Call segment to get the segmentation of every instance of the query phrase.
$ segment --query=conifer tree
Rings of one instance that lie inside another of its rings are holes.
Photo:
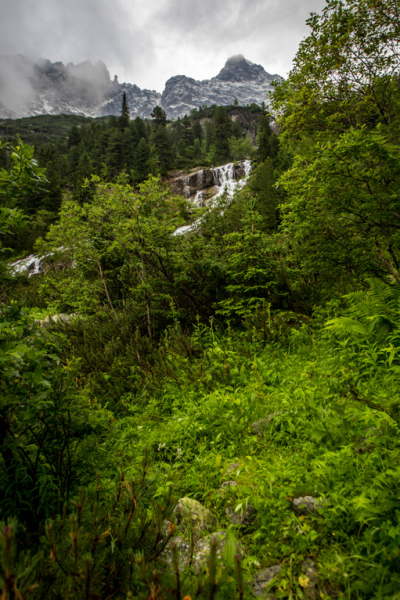
[[[167,120],[165,111],[159,106],[155,106],[152,111],[151,116],[154,121],[156,128],[160,125],[165,126],[166,124],[166,120]]]
[[[122,132],[117,128],[110,133],[106,155],[106,162],[109,173],[112,178],[116,178],[119,173],[121,169],[122,159]]]
[[[211,122],[212,121],[207,121],[205,127],[205,146],[206,152],[209,152],[211,148],[213,139],[213,126]]]
[[[126,94],[127,93],[123,92],[121,110],[121,114],[119,118],[119,125],[121,129],[125,129],[125,128],[129,127],[130,117],[130,113],[128,104]]]
[[[273,161],[269,156],[264,162],[258,165],[249,184],[250,189],[254,192],[257,201],[256,206],[257,210],[263,218],[262,228],[268,231],[272,231],[276,230],[278,222],[278,217],[277,212],[279,201],[276,191],[274,187],[276,177],[275,177]]]
[[[79,145],[79,144],[81,140],[81,135],[79,130],[77,126],[73,126],[70,131],[69,133],[68,140],[68,148]]]
[[[220,106],[215,110],[214,125],[214,135],[215,155],[215,159],[220,163],[229,160],[230,155],[229,144],[229,140],[231,133],[231,123],[225,107]]]
[[[161,175],[166,175],[173,165],[174,158],[172,141],[166,127],[162,125],[159,125],[153,135],[153,141],[158,159],[160,171]]]
[[[275,133],[272,131],[270,123],[270,116],[267,114],[263,114],[260,118],[258,129],[257,144],[258,142],[257,157],[260,162],[264,162],[269,157],[275,159],[278,152],[278,139]]]
[[[143,136],[140,141],[136,151],[135,164],[135,168],[131,170],[131,174],[134,184],[137,185],[141,183],[147,179],[149,174],[149,170],[150,149],[148,143]]]
[[[203,130],[199,119],[195,119],[193,124],[192,129],[194,140],[198,139],[200,143],[203,139]]]
[[[137,134],[137,137],[135,137],[135,142],[137,139],[137,145],[139,144],[141,139],[144,138],[146,142],[147,140],[148,142],[148,137],[146,127],[144,121],[139,116],[135,118],[134,123]]]

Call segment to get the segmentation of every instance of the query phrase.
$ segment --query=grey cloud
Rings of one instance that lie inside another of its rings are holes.
[[[102,60],[108,65],[119,65],[125,69],[129,69],[134,76],[136,66],[141,62],[151,63],[154,59],[150,32],[135,23],[131,10],[131,5],[120,0],[44,0],[27,2],[26,0],[0,0],[0,7],[3,17],[0,24],[1,49],[3,53],[15,53],[16,45],[19,53],[56,60],[80,62],[90,59],[93,63]]]
[[[325,0],[196,0],[134,0],[0,0],[1,19],[0,26],[0,53],[20,53],[57,60],[79,62],[89,59],[93,62],[104,61],[112,75],[118,72],[120,81],[124,80],[161,91],[167,78],[181,73],[199,79],[216,76],[229,55],[242,53],[251,61],[262,64],[268,71],[285,75],[289,69],[299,43],[308,31],[305,21],[311,11],[321,11]]]

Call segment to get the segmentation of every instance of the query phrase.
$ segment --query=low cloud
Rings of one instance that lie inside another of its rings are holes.
[[[129,81],[140,86],[161,91],[167,78],[177,74],[184,74],[199,79],[209,78],[217,74],[229,56],[240,53],[253,62],[262,64],[267,71],[285,76],[289,70],[300,40],[309,32],[305,21],[311,11],[319,12],[325,4],[324,0],[306,0],[300,3],[289,0],[181,0],[152,0],[146,4],[139,0],[47,0],[26,2],[26,0],[0,0],[2,18],[0,25],[0,54],[24,54],[31,57],[79,63],[89,59],[95,64],[100,59],[106,64],[112,76],[117,72],[120,81]]]

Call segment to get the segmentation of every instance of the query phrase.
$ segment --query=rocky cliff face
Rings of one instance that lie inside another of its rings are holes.
[[[236,99],[241,106],[253,103],[259,104],[263,101],[267,103],[269,94],[272,89],[272,80],[280,79],[280,75],[269,75],[261,65],[256,65],[245,59],[241,54],[230,58],[217,76],[209,80],[198,81],[185,76],[176,76],[169,79],[166,83],[165,89],[162,95],[161,104],[170,119],[189,113],[191,109],[214,104],[221,105],[232,105]]]
[[[126,92],[133,116],[149,117],[154,106],[160,103],[161,95],[155,91],[141,90],[138,86],[130,84],[120,84],[116,77],[113,82],[104,63],[99,62],[94,65],[89,61],[76,65],[69,63],[65,66],[62,62],[53,63],[48,60],[33,61],[21,55],[6,57],[0,55],[0,118],[15,118],[45,114],[78,114],[92,117],[113,114],[120,115],[122,94]]]
[[[230,58],[217,76],[209,80],[198,81],[182,75],[175,76],[168,80],[162,95],[156,91],[142,90],[137,85],[126,83],[120,84],[116,77],[113,82],[104,63],[99,62],[94,65],[89,61],[76,65],[69,63],[65,66],[62,62],[53,63],[48,60],[33,61],[21,55],[15,56],[0,56],[0,118],[16,118],[44,114],[77,114],[89,116],[120,115],[122,94],[126,93],[132,119],[137,116],[148,119],[154,106],[161,105],[167,113],[168,118],[175,118],[189,113],[191,109],[204,106],[233,104],[236,98],[240,105],[267,102],[272,81],[280,76],[268,74],[261,65],[255,65],[240,55]]]

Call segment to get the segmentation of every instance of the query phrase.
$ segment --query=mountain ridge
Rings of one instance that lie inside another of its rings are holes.
[[[154,106],[159,105],[165,110],[168,118],[177,118],[189,113],[193,109],[214,104],[229,105],[236,101],[241,105],[266,102],[274,80],[281,79],[280,75],[267,73],[263,67],[251,62],[240,55],[230,57],[217,75],[211,79],[199,80],[183,75],[177,75],[168,79],[162,93],[152,90],[142,89],[131,83],[119,83],[116,75],[113,81],[105,64],[100,61],[94,64],[89,61],[85,61],[76,65],[72,63],[52,62],[47,59],[32,60],[22,55],[0,56],[0,118],[5,119],[32,116],[43,114],[74,114],[91,117],[120,114],[122,95],[126,94],[131,117],[149,118]]]

